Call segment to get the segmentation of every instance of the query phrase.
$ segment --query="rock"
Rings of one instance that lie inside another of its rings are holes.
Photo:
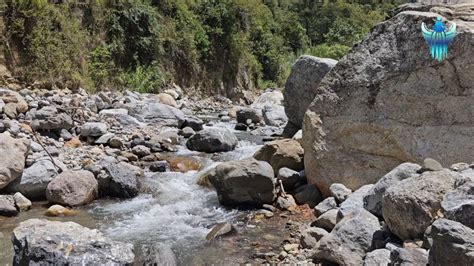
[[[102,120],[113,119],[120,123],[121,125],[126,126],[136,126],[141,127],[145,125],[146,124],[142,123],[135,118],[128,114],[129,113],[127,109],[120,108],[118,109],[108,109],[102,110],[99,112],[99,116]]]
[[[51,206],[46,210],[45,215],[48,216],[53,217],[57,217],[72,216],[77,215],[77,212],[68,208],[56,204]]]
[[[263,109],[268,106],[278,106],[282,104],[284,99],[283,94],[281,91],[277,90],[268,90],[263,93],[252,103],[251,107],[259,109]]]
[[[328,231],[329,232],[331,232],[335,226],[337,222],[338,209],[331,209],[324,213],[319,216],[311,225],[317,227],[322,228]]]
[[[224,162],[220,164],[215,168],[215,172],[208,178],[216,190],[218,195],[219,201],[223,206],[231,206],[248,205],[260,207],[264,204],[271,204],[276,197],[275,186],[276,179],[274,177],[273,171],[271,167],[268,163],[251,159],[244,159],[246,160]]]
[[[19,192],[18,192],[13,195],[13,196],[15,203],[16,206],[19,211],[26,211],[30,209],[32,205],[31,201]]]
[[[435,158],[444,166],[457,162],[471,160],[474,156],[474,144],[472,137],[474,122],[471,110],[474,94],[466,92],[474,90],[474,59],[471,45],[474,34],[473,28],[474,22],[463,17],[472,5],[460,7],[446,5],[443,9],[439,8],[432,10],[441,12],[450,21],[459,20],[457,31],[456,42],[449,47],[449,59],[443,64],[430,59],[428,46],[420,35],[420,24],[425,22],[431,25],[433,19],[440,14],[414,11],[404,11],[375,26],[365,39],[355,47],[326,75],[317,88],[313,101],[305,114],[303,129],[303,147],[305,151],[305,167],[310,183],[317,184],[325,196],[329,195],[328,187],[333,183],[342,183],[353,191],[363,185],[376,183],[380,177],[402,162],[418,162],[428,157]],[[287,108],[288,113],[294,113],[291,108]],[[294,101],[298,106],[302,105],[300,101]]]
[[[170,166],[168,162],[166,161],[159,161],[155,162],[149,166],[150,171],[155,172],[165,172],[170,171]]]
[[[234,129],[236,130],[243,131],[247,131],[248,127],[246,124],[242,123],[238,123],[236,124]]]
[[[112,240],[104,236],[97,230],[92,230],[73,222],[65,222],[49,221],[41,219],[30,219],[19,224],[13,231],[12,240],[15,252],[13,265],[46,264],[71,265],[132,265],[135,259],[132,244],[126,244]]]
[[[303,231],[303,232],[300,238],[300,243],[302,247],[308,249],[312,249],[316,247],[317,246],[317,242],[323,237],[329,234],[327,231],[321,228],[314,227],[310,227]]]
[[[185,127],[178,133],[185,138],[188,138],[195,134],[195,131],[190,127]]]
[[[28,198],[32,199],[36,199],[45,198],[46,194],[46,188],[53,178],[58,175],[58,170],[51,161],[49,157],[44,157],[37,160],[34,164],[29,167],[25,169],[20,179],[19,179],[8,186],[7,190],[13,192],[20,192]],[[63,163],[56,159],[54,159],[55,164],[59,167],[59,170],[65,171],[67,168]]]
[[[112,133],[105,133],[105,134],[99,137],[94,143],[96,144],[100,144],[104,145],[109,143],[108,142],[116,135]]]
[[[158,125],[176,127],[181,128],[185,120],[185,114],[180,110],[171,106],[155,102],[147,102],[137,110],[133,110],[132,116],[133,114],[140,120],[144,122],[152,123]]]
[[[295,199],[289,194],[285,195],[287,196],[279,196],[276,201],[277,206],[281,209],[284,210],[292,210],[297,207],[297,205]]]
[[[365,185],[360,188],[352,193],[345,201],[341,203],[339,208],[338,219],[340,219],[348,215],[355,210],[364,208],[364,204],[363,200],[364,198],[373,186],[374,185]]]
[[[405,179],[389,187],[383,196],[382,203],[382,211],[384,220],[392,232],[403,240],[408,239],[421,239],[426,229],[438,216],[441,208],[441,202],[445,193],[453,189],[457,179],[462,178],[458,173],[447,170],[433,172],[425,172],[420,176]]]
[[[278,105],[275,105],[271,106],[266,106],[263,110],[263,115],[264,121],[266,125],[275,126],[282,126],[286,124],[288,120],[283,106]]]
[[[328,197],[322,201],[317,205],[314,208],[314,213],[316,217],[317,217],[330,210],[335,209],[338,207],[334,197]]]
[[[450,166],[450,168],[451,170],[459,172],[466,170],[468,170],[470,168],[469,164],[465,163],[456,163]]]
[[[220,236],[222,236],[231,233],[234,229],[232,224],[228,222],[223,222],[225,223],[220,223],[214,226],[211,231],[207,234],[206,239],[207,241],[212,240]]]
[[[308,55],[302,55],[292,66],[290,75],[286,81],[284,93],[284,103],[287,115],[290,122],[298,127],[302,126],[304,114],[317,93],[317,89],[324,76],[336,65],[337,61],[325,58],[320,58]]]
[[[188,139],[186,143],[187,148],[194,151],[198,151],[210,153],[218,152],[222,152],[234,150],[238,143],[238,140],[234,134],[230,130],[223,128],[207,128],[203,130],[198,132]]]
[[[63,172],[54,178],[48,185],[46,191],[46,197],[49,202],[70,206],[78,206],[88,204],[97,198],[98,194],[98,183],[94,176],[91,172],[83,170],[78,171],[67,171]]]
[[[18,114],[27,112],[28,110],[28,105],[27,103],[21,95],[17,92],[3,88],[0,88],[0,98],[5,104],[3,112],[9,117],[13,119],[17,117]]]
[[[437,161],[433,159],[429,158],[426,158],[423,162],[423,166],[421,170],[420,168],[420,172],[431,171],[440,171],[444,169],[441,164]]]
[[[377,249],[368,253],[367,254],[364,259],[364,266],[384,266],[384,265],[388,266],[391,262],[390,256],[391,254],[390,250],[386,249]]]
[[[182,128],[189,127],[193,129],[195,131],[199,131],[203,129],[204,122],[200,119],[198,117],[192,116],[186,116],[184,123],[182,126]]]
[[[256,123],[261,123],[264,121],[263,116],[261,109],[257,109],[251,108],[243,107],[238,110],[237,111],[236,116],[237,114],[237,122],[240,123],[246,124],[248,119],[250,119],[251,123],[258,124]]]
[[[200,161],[193,157],[179,156],[175,156],[177,157],[169,157],[166,159],[168,162],[170,166],[171,171],[175,171],[185,173],[189,171],[198,171],[200,170],[202,166]]]
[[[68,130],[74,127],[74,122],[72,118],[68,115],[64,113],[58,113],[57,107],[51,106],[46,106],[38,110],[32,110],[27,113],[31,118],[32,122],[31,123],[32,128],[36,130],[60,130],[64,129]]]
[[[439,219],[433,223],[431,235],[433,239],[433,242],[429,254],[429,265],[474,265],[474,231],[458,222],[452,221],[445,219]]]
[[[300,175],[300,173],[286,167],[284,167],[278,170],[277,180],[281,180],[285,190],[290,191],[294,189],[295,189],[295,185],[306,180],[306,178]]]
[[[177,107],[178,105],[176,102],[174,97],[167,93],[159,93],[158,95],[154,96],[160,103],[174,107]]]
[[[15,205],[14,197],[10,195],[0,195],[0,216],[14,216],[18,214],[18,211]]]
[[[417,171],[421,169],[419,165],[411,163],[403,163],[396,167],[391,171],[385,175],[369,190],[367,194],[364,198],[364,207],[369,211],[378,217],[382,217],[382,198],[387,189],[394,184],[395,184],[402,180],[409,178],[418,176]]]
[[[324,260],[342,265],[359,265],[363,264],[363,259],[366,253],[370,250],[373,236],[376,231],[380,229],[380,226],[377,217],[376,217],[364,209],[360,209],[345,217],[335,226],[331,233],[321,239],[318,246],[315,251],[315,257]]]
[[[116,137],[111,138],[108,142],[108,145],[112,148],[119,148],[123,147],[123,142],[120,138]]]
[[[72,139],[73,137],[73,136],[69,131],[65,129],[61,129],[60,134],[60,138],[61,138],[66,141],[68,141]]]
[[[255,159],[268,162],[273,168],[276,175],[279,169],[286,167],[298,171],[303,170],[303,159],[304,151],[299,142],[294,140],[288,139],[283,139],[281,140],[277,140],[266,143],[260,150],[255,153],[254,157]]]
[[[174,266],[178,265],[177,259],[174,253],[169,246],[161,244],[155,244],[151,246],[150,246],[145,253],[144,265],[155,265]]]
[[[446,193],[441,204],[443,211],[444,217],[448,219],[462,223],[464,225],[474,229],[474,182],[468,182],[463,185],[450,192]]]
[[[335,183],[331,185],[330,185],[329,189],[332,195],[338,203],[341,203],[347,199],[347,197],[349,197],[352,192],[350,189],[346,188],[343,184],[339,183]]]
[[[107,133],[108,128],[107,124],[100,122],[86,122],[81,128],[81,136],[86,137],[90,136],[93,137],[99,137]]]
[[[25,162],[28,151],[30,145],[30,141],[23,139],[16,139],[12,138],[8,132],[0,133],[0,189],[4,188],[10,183],[21,176],[25,166]]]
[[[391,252],[391,265],[405,265],[403,266],[416,265],[423,266],[428,265],[428,252],[425,250],[421,248],[408,249],[402,248],[397,248]]]
[[[147,147],[142,145],[136,145],[138,146],[134,146],[132,149],[133,154],[137,155],[139,157],[143,157],[151,154],[150,148]]]
[[[322,201],[323,198],[318,188],[313,185],[303,185],[305,186],[298,187],[296,191],[295,192],[294,197],[296,201],[299,205],[305,204],[307,203],[308,204],[310,208],[314,208],[318,203]]]
[[[138,167],[132,165],[125,162],[121,162],[117,163],[114,160],[110,161],[106,160],[102,162],[102,164],[108,175],[105,180],[99,180],[99,193],[102,195],[108,195],[113,197],[124,198],[129,198],[137,196],[139,192],[140,186],[139,182],[138,177],[143,176],[143,171]]]

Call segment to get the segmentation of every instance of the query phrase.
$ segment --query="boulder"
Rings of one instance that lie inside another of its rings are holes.
[[[143,176],[143,170],[138,167],[125,162],[121,162],[117,163],[115,159],[105,158],[101,163],[107,174],[105,178],[99,180],[99,191],[100,195],[104,195],[121,198],[129,198],[137,196],[139,192],[140,188],[139,177]]]
[[[443,212],[445,218],[459,222],[466,226],[471,227],[469,228],[474,229],[474,182],[468,182],[454,190],[445,194],[441,205]]]
[[[100,122],[86,122],[81,128],[81,136],[86,137],[99,137],[107,133],[108,128],[107,124]]]
[[[411,249],[403,248],[397,248],[393,250],[392,250],[390,258],[391,258],[391,264],[389,265],[405,265],[407,266],[412,265],[423,266],[428,265],[428,253],[425,249],[419,248],[409,248]]]
[[[312,249],[316,247],[319,240],[323,237],[329,234],[327,231],[321,228],[315,227],[310,227],[303,231],[303,232],[300,238],[300,243],[302,247],[308,249]]]
[[[277,180],[281,180],[285,190],[290,191],[294,189],[296,184],[306,181],[306,180],[305,176],[303,176],[298,172],[286,167],[284,167],[278,170]]]
[[[261,94],[252,104],[251,107],[259,109],[263,109],[267,106],[272,106],[281,105],[283,102],[284,97],[282,92],[278,90],[273,90],[269,89]]]
[[[421,169],[421,168],[418,164],[408,163],[401,164],[385,175],[370,189],[363,199],[364,203],[364,207],[369,211],[378,217],[382,217],[382,198],[386,190],[392,185],[397,183],[402,180],[409,178],[418,176],[417,171]]]
[[[318,188],[313,185],[308,184],[308,185],[301,186],[296,189],[294,193],[294,197],[297,203],[301,205],[304,204],[308,204],[310,208],[314,208],[318,203],[322,201],[323,198]]]
[[[15,201],[13,196],[9,195],[0,195],[0,216],[14,216],[18,214],[18,211],[15,205]]]
[[[32,199],[36,199],[45,198],[46,194],[45,195],[46,188],[49,183],[54,177],[58,175],[58,169],[54,166],[49,157],[44,157],[39,159],[32,165],[24,170],[23,175],[22,173],[21,178],[16,181],[11,183],[7,188],[8,191],[13,192],[20,192],[27,197]],[[54,159],[55,164],[59,167],[59,169],[64,171],[68,169],[63,163],[56,159]]]
[[[338,209],[332,209],[325,212],[318,217],[311,225],[317,227],[322,228],[328,231],[329,232],[331,232],[335,226],[337,222]]]
[[[238,110],[236,114],[238,123],[248,124],[247,121],[250,120],[252,124],[253,123],[255,124],[259,123],[263,123],[264,119],[263,118],[262,110],[260,109],[256,109],[247,107],[243,107]]]
[[[91,172],[84,170],[78,171],[67,171],[63,172],[54,178],[48,185],[46,191],[46,197],[49,202],[70,206],[78,206],[88,204],[97,198],[98,194],[98,183],[94,176]]]
[[[30,219],[19,224],[13,231],[12,238],[15,253],[13,265],[25,265],[38,264],[45,265],[49,264],[62,265],[132,265],[134,261],[135,257],[133,253],[133,245],[111,240],[98,231],[89,229],[73,222],[64,222],[50,221],[42,219]]]
[[[317,217],[328,211],[333,209],[337,209],[338,207],[337,203],[334,197],[328,197],[322,201],[317,205],[314,208],[314,213],[316,217]]]
[[[277,140],[266,143],[261,149],[254,154],[255,159],[268,162],[273,168],[276,175],[281,168],[286,167],[298,171],[303,170],[304,167],[303,162],[304,151],[301,145],[298,141],[289,139],[284,139],[280,140]]]
[[[432,11],[440,12],[450,21],[458,22],[456,41],[450,44],[448,58],[441,63],[430,58],[428,46],[420,35],[420,26],[423,21],[432,26],[433,20],[438,14],[426,12],[404,11],[376,25],[364,40],[352,49],[324,78],[319,85],[312,103],[305,114],[303,129],[303,146],[305,150],[305,168],[310,182],[316,184],[325,195],[329,195],[328,187],[333,183],[342,183],[353,191],[363,185],[375,183],[386,173],[403,162],[420,162],[425,158],[432,157],[444,165],[474,159],[474,143],[471,138],[474,127],[474,117],[472,113],[472,102],[474,102],[474,51],[471,44],[474,34],[474,22],[464,15],[472,8],[472,3],[461,7],[447,6],[440,8],[432,8]],[[286,110],[292,112],[291,107]]]
[[[217,192],[220,203],[225,206],[233,206],[248,205],[260,207],[264,204],[272,204],[276,196],[275,186],[276,180],[274,176],[273,170],[267,162],[259,161],[252,159],[245,159],[245,160],[225,162],[218,165],[208,178]]]
[[[67,114],[63,113],[59,113],[56,107],[52,106],[46,106],[38,110],[33,109],[29,113],[28,111],[28,115],[31,119],[31,127],[35,130],[57,130],[59,131],[63,129],[69,130],[74,126],[74,122],[72,118]]]
[[[390,257],[391,253],[390,250],[386,249],[376,249],[376,250],[369,252],[365,257],[363,266],[387,266],[389,265],[391,261]]]
[[[113,119],[120,123],[121,125],[126,126],[143,126],[144,124],[136,119],[136,118],[128,114],[129,113],[127,109],[120,108],[118,109],[109,109],[101,110],[99,113],[99,117],[102,119]]]
[[[8,89],[2,88],[0,88],[0,98],[3,102],[5,104],[3,112],[9,117],[13,119],[17,117],[18,114],[27,112],[28,110],[28,105],[27,103],[21,95],[17,92]]]
[[[199,131],[203,129],[204,122],[200,118],[193,116],[186,116],[184,123],[182,126],[182,128],[189,127],[191,128],[195,131]]]
[[[152,123],[157,125],[168,126],[176,127],[181,128],[185,120],[185,114],[180,110],[171,106],[156,102],[152,101],[146,101],[143,105],[134,107],[131,113],[143,122]]]
[[[383,196],[382,203],[382,211],[385,222],[393,233],[403,240],[408,239],[422,239],[426,229],[440,214],[441,206],[441,202],[445,193],[454,189],[456,181],[463,178],[457,173],[446,169],[434,172],[428,171],[417,177],[413,177],[402,180],[395,184],[389,187]]]
[[[290,74],[285,84],[284,97],[284,103],[286,112],[290,122],[297,127],[301,127],[303,120],[304,114],[317,93],[317,89],[321,81],[328,72],[337,64],[336,60],[325,58],[320,58],[308,55],[302,55],[293,65]]]
[[[266,106],[263,110],[263,115],[264,121],[266,125],[275,126],[282,126],[286,124],[288,120],[283,106],[278,105],[275,105],[271,106]]]
[[[346,217],[335,226],[331,233],[321,239],[318,246],[315,250],[315,257],[319,259],[339,264],[340,265],[362,265],[365,254],[370,250],[374,233],[381,228],[380,227],[377,217],[376,217],[364,209],[359,209]]]
[[[25,162],[28,152],[30,145],[30,141],[23,139],[16,139],[12,138],[8,132],[0,133],[0,189],[4,188],[10,183],[21,176],[25,166]]]
[[[218,152],[222,152],[234,150],[238,143],[238,139],[230,130],[223,128],[207,128],[198,132],[189,138],[186,143],[187,148],[194,151],[198,151],[210,153]]]
[[[16,206],[19,211],[26,211],[30,209],[32,205],[31,201],[19,192],[18,192],[13,195],[13,196],[15,203]]]
[[[458,222],[445,219],[439,219],[432,224],[431,237],[434,239],[429,253],[429,265],[474,265],[474,230],[465,226]]]
[[[355,191],[350,195],[348,197],[345,201],[341,203],[339,208],[338,219],[341,219],[355,210],[364,208],[364,204],[363,200],[364,198],[373,186],[374,185],[365,185]]]

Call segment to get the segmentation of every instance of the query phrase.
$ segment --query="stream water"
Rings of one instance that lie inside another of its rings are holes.
[[[90,228],[96,228],[113,239],[133,243],[135,247],[135,252],[139,258],[144,248],[151,244],[162,243],[170,246],[177,256],[180,265],[244,263],[249,255],[249,251],[239,247],[231,241],[223,242],[215,241],[207,242],[204,237],[216,223],[230,220],[237,224],[240,230],[245,231],[245,241],[258,240],[262,235],[258,228],[249,229],[242,221],[239,217],[245,216],[247,212],[226,209],[220,206],[215,191],[195,184],[200,173],[196,171],[191,171],[184,173],[176,172],[154,173],[147,173],[142,181],[142,185],[150,192],[128,200],[97,200],[92,204],[78,209],[78,215],[70,217],[46,217],[44,213],[48,206],[46,202],[36,202],[31,210],[23,213],[13,218],[0,217],[0,265],[11,265],[13,257],[13,247],[10,239],[12,230],[22,221],[33,218],[44,218],[61,221],[73,221]],[[239,145],[237,149],[230,152],[211,155],[193,152],[181,146],[176,155],[199,158],[204,167],[202,171],[215,166],[218,162],[241,159],[251,157],[261,145],[261,137],[253,136],[247,133],[238,133]],[[218,123],[217,126],[230,127],[233,125]],[[274,241],[273,237],[268,237],[270,242]]]

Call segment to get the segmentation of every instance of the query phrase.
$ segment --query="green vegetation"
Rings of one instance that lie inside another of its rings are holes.
[[[281,86],[287,78],[291,64],[297,56],[304,53],[322,57],[340,58],[348,52],[353,44],[361,40],[373,26],[384,18],[388,10],[401,2],[395,0],[389,4],[374,0],[355,0],[351,1],[333,0],[319,1],[309,0],[121,0],[59,1],[35,0],[6,0],[3,14],[6,28],[3,41],[10,49],[7,54],[10,64],[16,75],[31,83],[35,81],[47,85],[74,87],[82,86],[91,90],[128,88],[144,92],[157,92],[171,82],[187,87],[200,88],[207,92],[218,92],[228,94],[236,85],[248,90],[252,87]]]

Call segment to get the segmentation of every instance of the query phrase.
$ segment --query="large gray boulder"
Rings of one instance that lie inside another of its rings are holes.
[[[336,225],[330,234],[326,235],[319,241],[319,245],[315,251],[315,257],[319,259],[339,264],[340,265],[362,265],[363,263],[365,254],[370,250],[374,233],[380,229],[379,221],[376,216],[373,215],[364,209],[360,209],[347,216]]]
[[[364,207],[369,211],[379,217],[383,216],[382,215],[382,198],[386,190],[392,185],[397,183],[402,180],[409,178],[418,176],[417,170],[420,170],[421,166],[411,163],[403,163],[395,168],[384,176],[368,191],[363,200],[364,202]]]
[[[185,121],[185,117],[184,113],[180,110],[174,107],[154,101],[145,101],[145,103],[141,105],[130,110],[132,115],[138,118],[140,121],[159,125],[176,127],[180,128]]]
[[[98,179],[99,187],[99,193],[103,195],[121,198],[129,198],[137,196],[140,190],[140,186],[139,177],[143,176],[143,170],[138,167],[125,162],[118,162],[112,158],[105,158],[101,163],[107,175]]]
[[[69,206],[78,206],[88,204],[97,198],[98,194],[98,183],[94,176],[91,172],[83,170],[78,171],[67,171],[63,172],[54,178],[48,185],[46,191],[46,197],[49,202]]]
[[[31,125],[33,129],[38,130],[59,130],[64,129],[69,130],[74,126],[74,122],[72,118],[67,114],[58,112],[57,108],[53,106],[46,106],[38,110],[34,109],[28,112],[28,116],[32,121]]]
[[[225,206],[235,206],[248,205],[260,207],[264,204],[272,204],[276,196],[275,185],[276,181],[272,167],[267,162],[259,161],[252,158],[243,160],[226,162],[218,165],[208,178],[217,192],[220,203]]]
[[[429,254],[429,265],[474,265],[474,230],[463,225],[457,222],[444,219],[439,219],[433,223],[431,234],[433,241]]]
[[[13,231],[12,238],[15,253],[13,265],[132,265],[135,258],[132,244],[127,244],[112,240],[102,235],[99,231],[89,229],[73,222],[63,222],[51,221],[40,219],[31,219],[20,223]]]
[[[198,132],[189,138],[186,143],[187,148],[191,150],[204,152],[211,153],[218,152],[222,152],[234,150],[238,143],[238,139],[230,130],[223,128],[207,128]]]
[[[271,126],[282,126],[286,124],[288,120],[288,119],[283,106],[277,105],[273,105],[271,106],[265,106],[262,112],[263,112],[263,116],[265,124]]]
[[[442,171],[432,172],[426,172],[419,176],[406,179],[399,182],[389,187],[383,196],[382,203],[382,211],[385,222],[393,233],[403,240],[408,239],[422,239],[424,233],[426,229],[441,213],[441,204],[444,194],[454,189],[457,182],[463,179],[458,173],[446,169]]]
[[[303,55],[292,65],[290,76],[289,76],[285,85],[284,96],[284,104],[286,113],[290,122],[297,127],[301,128],[303,121],[304,114],[317,93],[317,89],[324,76],[336,65],[337,61],[332,59],[324,58],[320,58],[308,55]]]
[[[100,118],[105,119],[113,119],[121,124],[121,125],[126,126],[144,126],[145,124],[139,121],[134,117],[128,114],[128,110],[126,109],[120,108],[118,109],[109,109],[101,110],[99,113]]]
[[[304,151],[301,145],[298,141],[290,139],[282,139],[265,143],[263,147],[254,154],[255,159],[268,162],[273,168],[276,175],[279,170],[284,167],[294,170],[299,171],[304,169],[303,161]]]
[[[264,121],[263,114],[261,109],[252,108],[248,107],[243,107],[238,110],[237,110],[236,114],[237,122],[240,123],[246,124],[248,119],[249,120],[253,123],[263,123]]]
[[[23,139],[16,139],[12,138],[8,132],[0,134],[0,189],[5,187],[14,180],[21,176],[25,166],[25,161],[30,145],[30,141]]]
[[[107,124],[100,122],[86,122],[81,128],[81,136],[86,137],[99,137],[107,133],[108,128]]]
[[[350,213],[359,209],[363,209],[364,208],[364,204],[363,200],[367,193],[372,189],[374,185],[370,184],[372,185],[365,185],[355,191],[350,195],[348,197],[345,201],[341,203],[339,208],[338,219],[341,219],[348,215],[350,215]]]
[[[445,218],[459,222],[473,229],[474,229],[474,182],[468,182],[463,185],[457,188],[453,191],[446,193],[441,204]]]
[[[336,65],[325,77],[317,89],[316,95],[305,116],[303,128],[303,146],[305,150],[305,169],[310,181],[318,186],[325,195],[329,195],[327,187],[333,183],[342,183],[353,190],[365,184],[373,183],[396,166],[407,161],[420,162],[425,158],[434,158],[443,165],[450,165],[455,162],[472,160],[474,156],[474,143],[471,138],[474,127],[474,74],[474,50],[471,45],[474,34],[474,21],[467,21],[474,3],[462,6],[448,6],[441,8],[432,8],[433,12],[439,12],[449,20],[457,23],[457,36],[449,48],[448,58],[442,62],[430,59],[428,46],[420,35],[420,26],[422,22],[432,25],[433,18],[441,14],[425,12],[405,11],[375,26],[370,34]]]

